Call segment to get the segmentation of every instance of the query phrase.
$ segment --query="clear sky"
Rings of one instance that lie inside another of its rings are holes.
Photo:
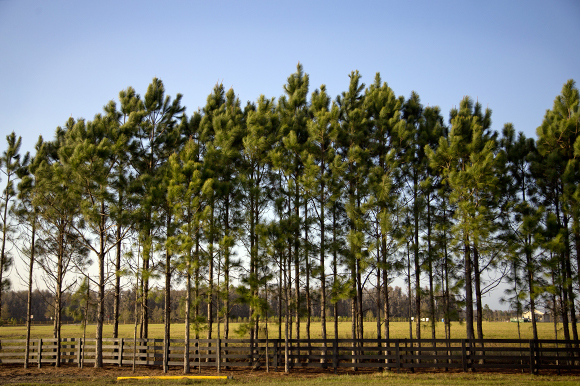
[[[242,101],[255,100],[262,94],[268,97],[280,97],[287,78],[301,61],[310,77],[311,91],[325,83],[331,95],[335,96],[347,89],[350,71],[359,70],[365,83],[371,84],[377,71],[396,93],[408,97],[412,91],[418,92],[424,105],[439,105],[446,117],[466,94],[492,109],[493,129],[500,131],[505,122],[512,122],[517,130],[533,137],[545,113],[568,78],[580,80],[580,1],[530,1],[304,1],[62,1],[0,0],[0,151],[5,149],[4,137],[12,131],[22,136],[25,150],[31,150],[39,135],[51,139],[55,129],[70,117],[91,119],[111,99],[116,100],[120,90],[132,85],[142,96],[153,76],[162,79],[169,95],[182,93],[187,115],[203,106],[216,81],[233,88]]]

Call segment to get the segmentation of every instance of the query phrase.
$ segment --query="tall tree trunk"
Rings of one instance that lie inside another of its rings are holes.
[[[415,271],[414,275],[415,277],[415,312],[416,334],[416,339],[421,339],[421,297],[421,285],[420,281],[421,271],[421,266],[419,252],[419,218],[418,195],[418,177],[415,170],[414,172],[413,179],[414,179],[413,194],[413,206],[414,228],[414,267]]]
[[[388,282],[389,284],[388,276],[387,261],[387,257],[386,236],[383,234],[381,237],[381,241],[382,261],[383,267],[382,271],[383,279],[383,295],[384,301],[383,305],[384,309],[383,311],[384,319],[384,339],[390,339],[390,307],[389,303]]]
[[[141,299],[142,304],[141,309],[141,316],[140,339],[148,339],[148,325],[149,311],[148,307],[149,287],[149,278],[150,260],[152,256],[152,240],[151,229],[148,229],[145,238],[143,256],[143,274],[144,276],[141,281],[142,290],[141,291],[142,298]],[[151,217],[150,214],[148,220],[151,221]]]
[[[118,338],[119,306],[120,308],[120,281],[121,259],[121,225],[117,222],[116,237],[116,251],[115,274],[114,311],[114,319],[113,334],[113,338]]]
[[[214,244],[214,209],[215,211],[213,193],[212,195],[210,217],[209,245],[208,249],[209,267],[208,289],[207,298],[207,319],[208,322],[207,327],[207,339],[212,339],[213,317],[213,296],[214,290],[213,286],[214,276]],[[209,363],[209,357],[205,360]],[[212,344],[208,343],[208,348]]]
[[[377,248],[376,263],[376,319],[377,339],[380,340],[381,338],[381,271],[380,267],[381,259],[381,247]],[[377,239],[377,244],[379,244],[380,236]],[[379,345],[380,348],[380,342]]]
[[[298,182],[296,178],[294,204],[295,229],[294,242],[294,249],[295,259],[294,263],[295,267],[295,318],[296,316],[295,328],[296,330],[295,339],[300,339],[300,267],[300,229],[299,196],[300,198],[299,191]]]
[[[413,332],[412,311],[412,302],[411,281],[412,283],[411,274],[410,249],[408,243],[407,244],[407,271],[408,293],[408,307],[409,329],[409,338],[413,340]]]
[[[361,270],[360,259],[356,260],[357,284],[357,290],[358,296],[357,294],[358,308],[358,334],[360,340],[364,339],[364,321],[363,298],[363,294],[362,275]]]
[[[165,300],[164,315],[164,344],[163,367],[163,372],[167,373],[168,369],[169,355],[171,310],[171,300],[170,296],[171,292],[171,255],[166,248],[165,271],[165,290],[164,296]],[[171,215],[168,210],[166,221],[166,234],[168,240],[171,235]]]
[[[321,185],[320,212],[320,257],[319,261],[320,267],[320,283],[321,299],[320,303],[321,311],[321,338],[325,340],[327,336],[326,323],[326,287],[325,264],[326,245],[325,242],[325,199],[324,195],[325,189],[324,181]],[[324,348],[326,348],[326,344],[324,344]],[[324,174],[324,167],[322,171]]]
[[[477,333],[478,339],[483,339],[483,326],[482,328],[483,316],[482,298],[481,287],[481,279],[480,281],[481,273],[479,267],[479,251],[478,246],[476,242],[474,242],[473,251],[473,268],[475,280],[476,307],[477,313],[476,319],[477,325]]]
[[[198,231],[196,234],[195,256],[194,254],[195,268],[194,272],[195,276],[195,295],[194,299],[195,303],[194,311],[195,325],[195,339],[199,339],[199,310],[200,288],[200,235]]]
[[[5,251],[7,232],[7,210],[9,202],[9,193],[10,175],[8,175],[8,179],[5,191],[4,205],[3,212],[4,212],[2,226],[2,230],[3,234],[2,239],[2,244],[0,254],[0,321],[2,317],[2,309],[3,279],[4,281],[3,274],[5,269],[6,261],[6,256]]]
[[[26,341],[24,368],[28,368],[29,356],[30,339],[31,331],[31,316],[32,300],[32,282],[34,265],[35,257],[35,245],[36,223],[36,219],[34,219],[32,223],[32,232],[31,237],[30,256],[29,265],[28,286],[27,309]]]
[[[224,339],[229,339],[229,330],[230,308],[229,288],[230,284],[230,252],[229,245],[226,249],[224,256],[224,283],[225,287],[224,306],[225,311],[224,320]],[[229,209],[230,205],[229,196],[226,201],[225,220],[225,232],[227,236],[230,236]],[[225,345],[227,346],[227,342]]]
[[[310,282],[310,276],[311,272],[309,256],[309,240],[308,235],[309,231],[308,222],[308,202],[309,201],[305,200],[304,204],[304,230],[305,234],[304,239],[304,251],[305,255],[306,275],[305,281],[306,309],[306,338],[310,341],[311,311],[311,305]]]
[[[470,244],[469,237],[465,234],[464,241],[464,257],[465,279],[466,283],[465,287],[466,295],[466,331],[467,339],[474,339],[473,316],[473,298],[472,275],[472,266],[470,248]]]
[[[532,259],[530,251],[531,236],[526,236],[526,245],[525,249],[526,261],[527,279],[528,283],[530,304],[530,309],[532,321],[533,339],[536,340],[538,339],[537,326],[537,322],[535,312],[536,312],[535,301],[535,291],[534,276],[532,264]]]
[[[431,239],[431,206],[430,201],[431,197],[430,194],[427,197],[427,236],[428,256],[429,284],[429,288],[430,294],[429,296],[431,325],[432,335],[432,339],[435,340],[436,338],[435,302],[434,289],[433,277],[434,277],[433,265],[433,261]]]
[[[284,284],[285,290],[285,328],[284,347],[285,369],[285,373],[289,373],[289,338],[291,327],[289,324],[290,313],[290,309],[289,305],[291,298],[291,293],[290,285],[291,287],[290,276],[289,278],[291,264],[290,262],[292,254],[290,252],[287,256],[285,264],[286,265],[284,278],[286,279]]]
[[[96,338],[96,346],[95,367],[100,368],[103,364],[102,343],[103,335],[104,313],[105,291],[105,273],[104,269],[105,261],[105,250],[106,238],[105,231],[106,213],[104,201],[101,201],[99,232],[99,245],[98,266],[99,270],[98,289],[97,321]]]
[[[64,275],[63,272],[64,244],[64,230],[61,226],[59,230],[58,253],[57,272],[56,277],[57,277],[54,309],[55,314],[54,319],[54,337],[56,340],[56,358],[55,367],[60,367],[60,349],[61,327],[61,311],[62,303],[61,298],[63,290],[62,289]]]
[[[333,252],[333,280],[334,314],[334,336],[335,340],[338,340],[338,302],[337,295],[335,292],[337,284],[338,274],[338,256],[336,244],[337,242],[336,238],[337,234],[337,222],[336,205],[332,206],[333,225],[332,230],[333,246],[332,250]]]
[[[185,345],[184,354],[184,374],[189,374],[190,370],[189,352],[190,342],[190,326],[191,304],[191,266],[190,262],[192,257],[190,255],[186,264],[187,268],[186,279],[186,295],[185,316],[184,347]]]

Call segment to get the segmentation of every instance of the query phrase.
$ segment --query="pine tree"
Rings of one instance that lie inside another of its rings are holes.
[[[547,175],[539,176],[542,180],[539,184],[546,198],[551,200],[550,204],[554,210],[560,230],[559,237],[561,245],[556,254],[559,258],[560,270],[562,275],[559,279],[563,288],[564,308],[562,314],[564,321],[564,331],[566,339],[569,339],[568,324],[568,313],[572,325],[573,339],[577,341],[578,337],[575,302],[576,296],[573,287],[574,276],[571,261],[572,255],[569,223],[572,222],[572,231],[575,235],[577,262],[580,262],[579,252],[580,248],[578,184],[580,180],[580,165],[575,157],[578,152],[580,117],[580,99],[578,90],[573,80],[569,80],[563,87],[560,95],[555,98],[553,109],[547,111],[541,126],[537,128],[538,139],[537,144],[539,154],[542,158],[541,162],[547,164],[542,168]],[[546,188],[553,191],[547,193]]]
[[[381,83],[381,77],[377,72],[374,83],[366,90],[365,106],[370,120],[372,137],[371,150],[373,158],[373,166],[369,183],[375,199],[373,208],[375,227],[375,248],[376,252],[377,290],[376,300],[377,308],[377,339],[381,339],[381,286],[382,288],[382,299],[384,320],[384,333],[385,339],[389,339],[390,333],[390,321],[388,285],[393,266],[392,251],[394,242],[393,235],[397,203],[397,192],[399,188],[395,183],[398,170],[396,155],[395,132],[399,131],[404,123],[401,119],[401,110],[404,101],[402,97],[396,97],[395,93],[385,82]]]
[[[21,137],[17,138],[15,133],[13,132],[6,136],[7,144],[7,148],[2,154],[0,158],[0,170],[6,179],[6,183],[1,198],[0,218],[2,222],[2,243],[0,251],[0,319],[2,314],[2,293],[10,288],[10,280],[3,277],[4,273],[8,271],[12,263],[12,258],[7,250],[8,237],[12,230],[12,225],[8,216],[8,211],[12,200],[17,194],[14,184],[19,178],[27,166],[29,159],[28,152],[22,160],[19,151],[20,151],[21,141]]]
[[[194,139],[190,139],[181,151],[171,156],[168,162],[170,178],[168,189],[168,199],[171,205],[175,219],[180,225],[176,230],[175,234],[168,238],[167,243],[168,250],[177,255],[178,262],[177,266],[179,270],[185,273],[186,279],[185,343],[184,360],[184,374],[189,373],[189,352],[191,309],[192,302],[191,289],[191,278],[195,271],[199,269],[199,251],[196,247],[198,236],[201,232],[202,223],[209,215],[210,208],[208,198],[211,195],[213,180],[204,178],[203,165],[199,158],[199,146]],[[200,321],[197,317],[194,321],[196,331],[199,331]]]
[[[302,206],[300,180],[304,169],[302,155],[304,145],[308,139],[307,122],[309,117],[307,97],[309,86],[309,75],[304,73],[302,64],[298,63],[296,72],[288,77],[284,90],[285,94],[279,98],[278,109],[280,124],[280,136],[279,151],[282,156],[277,158],[281,161],[278,166],[288,178],[287,188],[288,192],[290,223],[290,230],[294,234],[289,240],[293,253],[295,291],[294,309],[296,322],[295,327],[295,338],[300,339],[301,296],[300,291],[301,231],[304,222],[300,220],[307,217],[307,213],[299,214]]]
[[[506,211],[506,223],[510,222],[512,215],[514,223],[509,232],[510,242],[515,248],[513,258],[524,257],[522,270],[525,276],[525,280],[529,302],[529,310],[532,316],[532,327],[534,339],[538,339],[536,315],[536,299],[541,290],[542,273],[540,263],[537,258],[537,251],[541,242],[538,238],[542,231],[541,224],[543,209],[535,207],[535,184],[530,171],[529,155],[535,152],[535,144],[533,140],[526,138],[524,134],[520,132],[516,140],[515,131],[512,124],[505,124],[502,132],[501,147],[505,153],[509,172],[506,176],[507,192],[510,202],[510,210]],[[509,277],[514,277],[515,273]]]
[[[268,187],[270,180],[271,165],[270,158],[279,125],[279,120],[274,99],[267,99],[262,95],[257,102],[256,109],[248,111],[245,130],[242,141],[240,178],[243,191],[243,202],[246,209],[245,213],[247,234],[245,245],[250,257],[249,273],[245,276],[244,281],[247,286],[238,288],[242,301],[250,306],[250,315],[249,326],[251,345],[257,337],[259,318],[263,313],[262,304],[259,294],[259,290],[265,283],[260,271],[264,262],[260,253],[260,229],[262,225],[262,219],[269,204]]]
[[[344,167],[340,159],[336,154],[333,146],[337,136],[339,111],[338,107],[334,102],[330,108],[330,98],[326,93],[326,88],[323,84],[320,89],[312,93],[310,109],[313,119],[308,121],[309,140],[306,152],[303,156],[306,160],[304,166],[304,175],[301,183],[305,189],[307,198],[313,202],[312,208],[318,221],[320,244],[319,249],[320,253],[318,270],[320,273],[321,315],[322,340],[327,338],[326,326],[327,292],[326,288],[327,284],[325,262],[327,251],[327,245],[326,224],[327,220],[326,209],[336,200],[337,192],[332,190],[333,186],[330,180],[332,176],[343,172]]]
[[[38,258],[38,265],[42,268],[45,278],[54,297],[54,318],[53,335],[57,342],[56,360],[55,366],[60,368],[60,350],[62,303],[62,297],[68,285],[66,278],[73,266],[80,270],[84,269],[87,264],[88,250],[78,234],[74,229],[80,218],[80,209],[78,204],[80,200],[70,164],[61,162],[61,154],[66,154],[66,135],[77,123],[74,119],[70,118],[64,127],[57,127],[54,142],[44,142],[40,150],[35,156],[40,164],[34,173],[37,186],[37,195],[33,198],[32,205],[38,208],[38,212],[40,216],[39,226],[42,230],[42,236],[35,247]]]
[[[42,136],[35,145],[37,156],[33,157],[23,172],[21,180],[18,185],[18,200],[13,211],[16,215],[20,224],[25,229],[20,236],[28,239],[28,247],[25,245],[23,249],[23,255],[28,259],[25,263],[28,267],[28,291],[27,296],[26,333],[26,343],[24,363],[24,368],[28,367],[29,362],[32,313],[32,293],[34,266],[36,259],[36,239],[37,235],[39,218],[38,209],[33,203],[35,195],[37,194],[34,176],[34,172],[38,166],[38,162],[41,158],[38,154],[41,150],[43,142]]]
[[[348,226],[349,230],[348,237],[349,249],[348,256],[352,290],[351,310],[352,316],[352,339],[362,339],[364,335],[363,322],[362,296],[363,294],[362,271],[366,269],[368,264],[368,241],[365,237],[366,213],[368,209],[365,205],[368,188],[366,181],[370,158],[368,142],[369,138],[369,125],[366,112],[364,108],[364,83],[360,83],[361,76],[357,71],[351,73],[348,91],[342,93],[337,99],[340,110],[340,130],[338,141],[340,145],[340,154],[348,165],[344,176],[347,186],[345,206],[349,221]]]
[[[464,256],[466,307],[466,322],[467,338],[474,339],[473,318],[473,285],[471,277],[475,277],[476,302],[478,309],[478,336],[482,339],[481,319],[482,310],[481,303],[481,292],[478,286],[479,280],[478,249],[494,231],[493,213],[497,208],[494,202],[497,198],[497,181],[499,160],[496,156],[496,141],[488,131],[491,123],[491,113],[489,109],[483,114],[479,103],[475,104],[468,96],[461,101],[459,110],[451,110],[451,130],[448,139],[442,137],[439,142],[439,147],[435,153],[429,146],[425,148],[432,168],[441,172],[451,190],[450,201],[458,205],[454,215],[456,222],[452,230],[455,235],[455,242],[462,244]]]

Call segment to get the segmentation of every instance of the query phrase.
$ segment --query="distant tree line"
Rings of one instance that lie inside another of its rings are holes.
[[[28,291],[6,291],[3,301],[4,323],[25,324],[27,317],[27,303]],[[32,305],[31,314],[33,322],[40,323],[48,323],[54,320],[54,300],[49,290],[37,290],[32,291]],[[64,312],[61,318],[62,322],[79,324],[85,317],[83,310],[84,304],[75,300],[75,294],[67,292],[60,298]],[[409,301],[407,295],[400,287],[389,288],[391,301],[390,317],[407,321],[412,314],[408,309]],[[135,294],[133,289],[121,290],[120,297],[118,324],[131,324],[135,322],[134,304]],[[164,290],[159,288],[153,288],[148,303],[150,309],[149,318],[150,323],[164,323]],[[175,289],[171,291],[171,303],[175,305],[171,310],[170,323],[180,323],[185,321],[185,290]],[[231,320],[238,323],[247,322],[250,316],[249,306],[236,301],[239,296],[233,286],[229,291],[233,306],[230,312]],[[114,324],[114,289],[110,288],[106,290],[104,304],[105,324]],[[372,293],[366,291],[363,295],[366,321],[375,320],[375,316],[379,313]],[[351,319],[350,309],[347,298],[334,303],[331,308],[336,306],[339,317],[346,321]],[[93,324],[97,322],[97,316],[94,311],[97,304],[97,298],[95,292],[90,292],[88,304],[87,322]],[[312,305],[315,316],[320,314],[319,293],[315,293],[315,300]],[[268,298],[268,305],[271,311],[278,308],[278,298]],[[207,318],[205,303],[202,298],[200,311],[201,315]],[[276,314],[272,312],[267,316],[272,324],[276,322]],[[331,318],[333,313],[330,308],[327,313]],[[491,316],[498,312],[489,310]],[[501,311],[498,315],[504,315]],[[460,318],[458,313],[455,317]],[[438,315],[442,313],[439,309]]]
[[[230,323],[237,306],[246,306],[250,317],[244,327],[253,341],[257,336],[262,319],[276,314],[283,338],[310,338],[312,328],[320,328],[322,337],[333,336],[327,329],[327,315],[332,315],[337,336],[338,302],[348,303],[352,338],[362,338],[369,299],[374,302],[377,338],[389,338],[389,321],[405,306],[414,318],[409,334],[421,339],[421,318],[429,318],[435,338],[435,320],[442,316],[446,337],[451,337],[451,313],[464,308],[467,338],[483,338],[483,297],[503,280],[510,285],[504,299],[516,312],[543,307],[562,319],[564,338],[578,339],[576,306],[580,275],[580,186],[579,93],[573,80],[568,81],[537,129],[537,140],[527,138],[508,122],[499,133],[491,129],[491,110],[465,96],[445,119],[439,107],[424,106],[415,91],[407,98],[397,95],[378,75],[367,87],[357,71],[350,74],[347,89],[333,100],[323,86],[310,93],[309,78],[300,64],[283,87],[284,94],[276,99],[263,96],[243,106],[233,90],[216,83],[203,108],[187,116],[179,94],[167,97],[162,81],[154,78],[143,97],[130,87],[119,93],[118,103],[111,101],[91,120],[69,118],[50,141],[40,137],[33,155],[20,156],[21,137],[10,133],[0,162],[4,186],[1,200],[2,238],[0,266],[1,297],[10,286],[7,276],[16,250],[28,268],[29,295],[37,271],[53,297],[54,336],[59,339],[65,297],[74,290],[80,311],[94,300],[96,319],[96,367],[102,366],[102,342],[108,291],[112,291],[114,338],[124,302],[133,305],[136,336],[148,338],[148,325],[154,309],[153,288],[163,288],[163,316],[166,342],[170,337],[171,315],[184,304],[186,343],[191,329],[199,336],[202,324],[207,338],[231,336]],[[392,282],[404,278],[408,305],[393,307]],[[33,296],[28,296],[27,314],[31,316]],[[182,289],[183,303],[173,295]],[[532,319],[533,334],[537,338],[536,319]]]

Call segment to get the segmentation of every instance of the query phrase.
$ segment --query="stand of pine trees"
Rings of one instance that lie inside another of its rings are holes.
[[[517,313],[544,308],[563,323],[564,338],[578,339],[577,322],[580,255],[580,125],[579,92],[573,81],[568,81],[538,127],[536,140],[527,138],[508,123],[500,133],[491,129],[491,111],[466,96],[445,120],[439,107],[425,107],[415,91],[407,98],[397,95],[378,74],[367,88],[358,72],[351,72],[345,91],[332,100],[324,85],[310,93],[309,78],[299,63],[278,99],[262,96],[244,106],[233,91],[216,84],[203,108],[188,116],[179,95],[167,96],[162,81],[154,78],[143,97],[130,87],[120,92],[118,104],[111,101],[91,120],[69,118],[50,141],[39,137],[35,155],[20,156],[20,138],[10,133],[0,161],[3,188],[0,206],[2,233],[0,264],[0,305],[11,284],[6,276],[17,252],[28,268],[27,322],[38,307],[32,281],[42,277],[54,322],[54,338],[58,338],[63,317],[96,321],[96,366],[102,366],[103,323],[113,320],[116,338],[119,320],[135,322],[136,336],[147,339],[149,321],[164,321],[166,341],[170,338],[170,320],[185,319],[186,335],[229,338],[235,333],[247,333],[252,340],[259,337],[262,324],[276,319],[279,338],[310,338],[313,329],[320,329],[322,337],[336,336],[338,315],[350,315],[352,339],[364,337],[364,322],[370,314],[377,323],[377,338],[389,338],[389,322],[399,317],[415,317],[415,338],[421,338],[420,319],[443,320],[446,336],[451,337],[451,318],[464,317],[468,338],[483,338],[483,297],[501,281],[508,283],[505,299]],[[392,286],[397,277],[406,280],[407,295]],[[230,321],[244,321],[238,331],[230,329]],[[334,320],[334,331],[328,331],[327,320]]]

